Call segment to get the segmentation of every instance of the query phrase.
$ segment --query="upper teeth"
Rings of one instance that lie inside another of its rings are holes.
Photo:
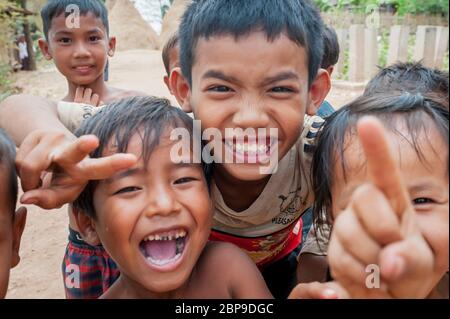
[[[186,231],[182,230],[178,230],[176,231],[172,231],[158,234],[152,235],[150,235],[143,240],[145,241],[164,240],[172,240],[184,237],[186,236]]]
[[[235,147],[235,150],[241,153],[243,152],[250,153],[257,153],[255,152],[266,154],[269,147],[267,144],[245,143],[237,143],[233,144],[232,142],[228,141],[225,143],[231,148]]]

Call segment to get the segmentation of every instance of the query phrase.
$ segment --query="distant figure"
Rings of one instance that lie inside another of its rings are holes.
[[[18,40],[19,56],[20,62],[22,66],[21,70],[28,70],[30,69],[28,52],[26,40],[24,35],[21,35]]]

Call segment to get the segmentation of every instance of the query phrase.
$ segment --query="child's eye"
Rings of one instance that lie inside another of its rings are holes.
[[[413,204],[415,205],[419,205],[430,204],[434,203],[435,201],[429,198],[417,198],[413,200]]]
[[[135,192],[141,190],[139,189],[141,188],[132,186],[130,187],[126,187],[121,189],[113,194],[114,195],[122,194],[127,193]]]
[[[221,93],[225,93],[233,91],[229,88],[225,86],[214,86],[216,87],[212,87],[207,90],[209,91]]]
[[[94,42],[96,42],[102,39],[98,36],[91,36],[90,38],[89,36],[89,41]]]
[[[271,89],[271,92],[278,93],[289,93],[293,92],[293,90],[286,87],[275,87]]]
[[[57,41],[63,44],[67,44],[71,43],[71,39],[69,38],[62,38]]]
[[[174,182],[175,185],[188,183],[196,180],[195,178],[189,177],[186,177],[178,179]]]

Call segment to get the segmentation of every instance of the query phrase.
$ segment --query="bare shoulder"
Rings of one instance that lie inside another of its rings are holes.
[[[239,248],[233,244],[224,242],[208,242],[204,249],[202,257],[208,259],[212,259],[219,262],[230,262],[231,257],[234,262],[241,259],[246,260],[250,260],[248,256]]]

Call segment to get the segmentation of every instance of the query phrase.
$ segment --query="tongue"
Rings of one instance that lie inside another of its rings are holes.
[[[152,259],[159,260],[167,260],[171,259],[175,257],[176,251],[176,241],[174,240],[165,240],[159,241],[149,241],[145,242],[145,250],[148,257],[149,255]]]

